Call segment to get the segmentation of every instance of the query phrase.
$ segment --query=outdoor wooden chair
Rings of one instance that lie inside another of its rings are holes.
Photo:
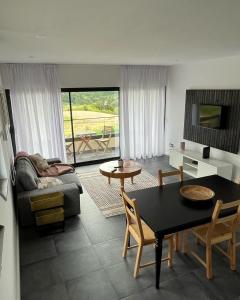
[[[179,170],[169,171],[168,172],[164,172],[160,169],[158,172],[159,186],[160,186],[164,185],[163,178],[173,176],[179,176],[180,182],[184,181],[183,180],[183,166],[181,166],[180,165]],[[180,242],[179,233],[176,233],[175,236],[175,250],[178,251],[179,251],[180,247]]]
[[[72,148],[73,142],[67,142],[66,144],[65,142],[66,152],[68,154],[72,154]]]
[[[122,197],[124,205],[126,216],[126,231],[125,235],[123,252],[122,256],[125,258],[127,254],[127,250],[133,248],[138,247],[134,271],[134,279],[138,276],[140,268],[146,267],[155,264],[155,262],[150,262],[140,265],[143,248],[145,245],[155,244],[155,237],[154,233],[141,219],[139,215],[137,204],[135,199],[131,199],[127,196],[125,192],[122,192]],[[168,242],[168,256],[161,261],[168,261],[168,266],[172,268],[173,254],[173,236],[168,234],[165,238]],[[137,244],[132,246],[128,246],[128,243],[130,235],[133,237]]]
[[[212,279],[213,275],[212,266],[212,248],[213,246],[229,259],[230,265],[231,270],[236,271],[236,228],[238,224],[240,217],[240,200],[239,200],[224,204],[221,200],[218,200],[213,211],[211,223],[201,226],[192,229],[192,233],[197,237],[197,243],[201,242],[206,245],[206,261],[200,258],[196,252],[192,251],[191,250],[191,254],[206,268],[206,275],[208,279]],[[221,247],[218,244],[226,241],[230,242],[229,243],[229,248],[227,252]],[[233,212],[230,215],[221,217],[221,213],[227,210],[231,210]]]
[[[97,151],[98,149],[103,150],[104,154],[105,153],[107,149],[108,150],[112,135],[113,127],[111,126],[104,126],[103,130],[102,137],[98,139],[95,139],[95,141],[98,145]]]

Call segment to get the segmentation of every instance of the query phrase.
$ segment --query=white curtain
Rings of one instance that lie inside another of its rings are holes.
[[[126,159],[149,158],[164,154],[165,139],[164,134],[164,122],[165,100],[165,89],[167,82],[167,67],[161,66],[122,66],[121,75],[120,106],[120,134],[121,156]]]
[[[66,156],[64,142],[63,118],[63,114],[61,102],[61,90],[55,65],[33,64],[2,64],[0,68],[4,86],[10,89],[12,109],[17,151],[26,151],[31,154],[36,153],[42,154],[44,158],[58,157],[65,161]]]

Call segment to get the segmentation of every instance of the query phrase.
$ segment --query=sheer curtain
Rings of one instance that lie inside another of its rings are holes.
[[[17,151],[25,150],[29,153],[41,153],[45,158],[58,157],[65,161],[66,156],[64,142],[63,118],[63,114],[61,102],[61,91],[58,79],[57,71],[55,65],[34,64],[3,64],[0,68],[4,86],[9,88],[10,92],[15,133],[16,145]]]
[[[165,137],[164,136],[164,122],[165,100],[165,87],[167,83],[167,67],[161,66],[123,66],[121,72],[120,114],[120,124],[121,134],[120,138],[121,152],[121,156],[126,159],[149,158],[164,154]]]

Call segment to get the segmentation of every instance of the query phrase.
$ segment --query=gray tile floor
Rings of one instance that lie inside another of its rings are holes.
[[[185,255],[180,252],[174,255],[174,269],[169,269],[165,263],[162,264],[161,275],[161,288],[157,291],[154,286],[155,271],[153,266],[143,269],[138,279],[132,277],[134,263],[136,254],[135,250],[130,250],[127,259],[122,259],[121,255],[125,225],[124,215],[105,219],[101,214],[86,192],[81,199],[81,215],[66,220],[66,232],[43,237],[39,237],[31,227],[20,231],[21,265],[21,288],[22,300],[81,300],[90,299],[95,300],[107,299],[111,300],[118,299],[134,300],[139,299],[171,299],[240,299],[240,272],[231,272],[227,260],[219,253],[214,251],[213,260],[214,280],[208,281],[205,276],[204,269],[191,257]],[[145,170],[156,176],[158,168],[169,169],[168,156],[155,159],[149,159],[141,162]],[[143,251],[143,260],[147,261],[154,258],[154,248],[150,246]],[[97,164],[86,167],[81,167],[78,171],[85,172],[98,170]],[[204,255],[204,248],[198,245],[198,251]],[[238,266],[240,271],[240,259],[238,259]],[[162,252],[166,253],[166,244]]]
[[[113,148],[115,149],[110,149],[105,152],[105,154],[102,150],[96,152],[95,150],[91,151],[86,151],[80,154],[78,153],[75,154],[77,163],[87,162],[97,160],[105,159],[114,158],[119,156],[119,148]],[[67,153],[67,161],[69,164],[73,164],[74,162],[74,160],[73,153]]]

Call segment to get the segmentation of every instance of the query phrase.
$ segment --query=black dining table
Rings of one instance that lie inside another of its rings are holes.
[[[160,187],[156,187],[133,191],[127,193],[129,197],[136,200],[138,206],[141,219],[151,228],[155,235],[156,240],[155,245],[156,271],[156,288],[159,289],[160,276],[162,253],[162,243],[164,235],[171,234],[197,226],[205,224],[210,222],[216,200],[221,200],[225,203],[240,199],[240,185],[217,175],[203,177],[192,179],[181,182],[167,184]],[[180,188],[187,185],[199,185],[210,188],[216,195],[209,201],[199,203],[193,202],[182,197],[180,193]]]

